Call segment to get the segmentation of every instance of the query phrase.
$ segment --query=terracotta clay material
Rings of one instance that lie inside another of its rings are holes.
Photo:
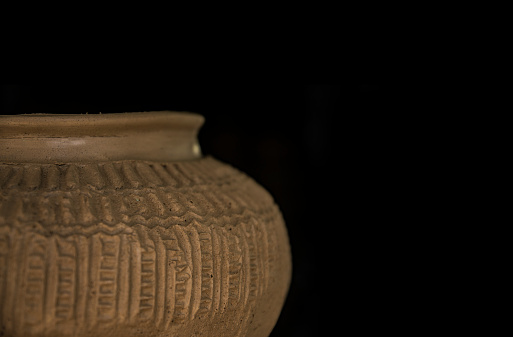
[[[291,274],[291,257],[286,229],[279,209],[268,192],[250,178],[236,169],[211,157],[202,156],[196,135],[203,121],[203,116],[189,113],[163,112],[90,115],[36,115],[0,116],[0,336],[113,336],[268,336],[276,323],[288,290]]]

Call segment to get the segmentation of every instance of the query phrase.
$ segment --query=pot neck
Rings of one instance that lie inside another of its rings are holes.
[[[71,115],[53,114],[36,114],[5,116],[0,116],[0,162],[56,163],[125,160],[171,161],[196,159],[202,156],[197,138],[197,134],[205,119],[201,115],[185,112],[156,111],[152,112],[117,113],[113,114],[75,114]]]

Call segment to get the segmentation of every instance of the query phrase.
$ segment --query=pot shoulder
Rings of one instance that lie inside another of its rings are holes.
[[[197,333],[207,336],[265,336],[269,334],[277,319],[285,298],[290,280],[290,251],[285,225],[279,209],[269,193],[244,173],[211,157],[196,160],[172,162],[124,161],[91,163],[33,164],[0,164],[0,296],[3,304],[0,308],[0,322],[5,336],[90,336],[109,333],[115,336],[179,336]]]

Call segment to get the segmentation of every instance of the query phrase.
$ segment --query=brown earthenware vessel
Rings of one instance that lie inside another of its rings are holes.
[[[268,336],[276,322],[285,299],[291,276],[291,259],[287,233],[280,211],[269,194],[253,180],[236,169],[213,158],[202,156],[196,136],[204,118],[198,114],[169,112],[90,115],[34,115],[0,116],[0,336],[123,336]]]

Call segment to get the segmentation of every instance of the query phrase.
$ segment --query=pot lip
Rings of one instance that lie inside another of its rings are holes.
[[[0,138],[54,137],[85,136],[96,137],[113,136],[142,131],[171,130],[198,130],[204,122],[204,117],[196,113],[184,111],[174,111],[164,110],[162,111],[151,111],[97,114],[51,114],[41,113],[0,116]]]
[[[198,114],[187,112],[159,111],[100,114],[65,114],[39,114],[0,116],[0,160],[7,162],[36,162],[40,163],[133,160],[167,161],[196,159],[202,156],[197,136],[199,129],[204,121],[204,117]]]

